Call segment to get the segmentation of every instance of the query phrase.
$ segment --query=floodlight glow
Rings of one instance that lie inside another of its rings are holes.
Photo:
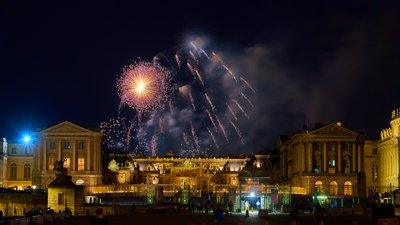
[[[25,135],[23,138],[23,140],[25,143],[29,143],[31,141],[31,137],[29,135]]]
[[[250,197],[255,197],[255,193],[253,192],[251,192],[250,195]]]

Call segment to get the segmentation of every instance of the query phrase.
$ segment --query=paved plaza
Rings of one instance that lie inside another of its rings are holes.
[[[105,216],[109,220],[111,225],[187,225],[213,225],[214,223],[213,217],[211,214],[207,215],[203,214],[155,214],[137,213],[131,215],[109,216]],[[271,214],[267,219],[259,219],[256,213],[250,213],[250,215],[247,219],[244,214],[235,214],[231,216],[224,216],[222,225],[234,225],[242,223],[244,225],[287,225],[291,223],[288,218],[288,214],[278,213],[280,214]],[[346,216],[336,216],[334,217],[326,217],[325,225],[368,225],[372,224],[369,217],[363,216],[356,217]],[[57,225],[90,225],[91,216],[82,216],[80,217],[72,217],[70,220],[56,221],[50,224]],[[315,216],[306,214],[300,218],[300,225],[316,225]]]

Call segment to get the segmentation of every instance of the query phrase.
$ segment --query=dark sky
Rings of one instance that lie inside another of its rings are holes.
[[[370,4],[365,1],[308,1],[189,1],[148,1],[142,2],[136,1],[100,3],[96,1],[65,1],[31,2],[10,1],[0,6],[0,93],[1,101],[0,124],[0,136],[15,138],[19,132],[49,126],[66,120],[91,127],[98,127],[100,123],[118,115],[119,98],[116,89],[116,77],[126,65],[139,58],[151,60],[155,54],[173,49],[197,36],[205,38],[211,48],[223,56],[226,63],[234,69],[245,74],[258,93],[252,99],[256,108],[249,118],[238,124],[246,138],[246,145],[229,144],[223,152],[238,152],[275,146],[279,134],[291,134],[306,123],[311,127],[318,122],[328,123],[342,121],[350,128],[365,131],[370,138],[377,138],[380,130],[389,126],[390,112],[400,105],[400,9],[397,1],[376,1]]]

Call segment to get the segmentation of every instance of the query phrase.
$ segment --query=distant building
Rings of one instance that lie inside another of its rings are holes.
[[[40,131],[35,136],[36,148],[33,157],[33,165],[32,184],[40,188],[47,188],[48,184],[52,182],[55,178],[55,174],[53,170],[56,160],[65,159],[64,167],[68,168],[68,172],[72,177],[72,181],[79,185],[85,185],[85,192],[91,192],[92,188],[102,184],[102,133],[90,130],[66,121]]]
[[[393,110],[391,116],[390,127],[382,130],[379,135],[381,136],[379,146],[377,150],[379,154],[380,158],[379,166],[376,167],[374,173],[378,177],[379,174],[380,187],[378,191],[382,193],[387,192],[391,192],[400,188],[399,180],[400,178],[400,163],[399,165],[400,157],[399,153],[400,149],[399,143],[400,133],[400,108],[396,108],[398,109]]]
[[[372,188],[375,184],[370,168],[364,167],[374,165],[377,161],[377,156],[372,153],[377,147],[377,141],[365,141],[364,134],[345,128],[340,122],[327,125],[319,125],[313,131],[306,128],[290,137],[281,137],[279,145],[281,165],[281,183],[290,185],[292,194],[313,196],[315,202],[318,198],[321,204],[330,204],[340,206],[344,206],[346,202],[351,203],[352,196],[367,197],[367,188]]]

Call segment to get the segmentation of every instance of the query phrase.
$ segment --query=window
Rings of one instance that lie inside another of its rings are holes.
[[[70,147],[70,142],[66,142],[68,141],[64,142],[64,149],[70,149],[71,145]]]
[[[12,147],[11,152],[11,154],[16,154],[17,150],[17,148],[16,147]]]
[[[330,183],[330,195],[337,195],[338,193],[338,186],[337,182],[333,181],[331,182]]]
[[[70,168],[70,158],[66,158],[66,159],[64,163],[64,167],[68,169]]]
[[[352,183],[350,181],[346,181],[344,184],[344,195],[352,195]]]
[[[48,144],[50,145],[50,149],[54,150],[55,149],[55,145],[56,145],[54,141],[52,141]]]
[[[17,166],[14,162],[12,165],[11,163],[11,171],[10,178],[12,179],[16,179],[17,177]]]
[[[30,164],[25,164],[24,167],[24,179],[30,179],[30,172],[31,168]]]
[[[56,157],[49,157],[48,164],[48,170],[51,171],[54,169],[54,164],[56,159],[54,158]]]
[[[58,204],[64,204],[64,194],[63,193],[59,193],[58,196]]]
[[[29,155],[30,153],[29,147],[27,146],[24,147],[25,153],[25,155]]]
[[[378,149],[377,148],[373,148],[372,151],[373,156],[374,155],[378,155]]]
[[[328,172],[331,173],[335,173],[335,164],[336,166],[335,160],[328,160]]]
[[[323,183],[321,181],[317,181],[315,184],[315,191],[319,193],[324,193],[322,192],[323,190],[322,191]]]
[[[378,166],[377,165],[373,165],[372,168],[372,176],[373,180],[378,180]]]
[[[85,162],[85,158],[81,157],[83,158],[78,158],[78,171],[84,171]]]
[[[84,149],[84,142],[82,141],[81,140],[78,144],[78,149]]]

